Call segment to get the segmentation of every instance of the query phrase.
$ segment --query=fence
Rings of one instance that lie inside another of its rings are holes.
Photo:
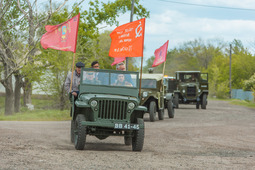
[[[254,100],[253,92],[249,91],[244,91],[241,89],[232,89],[231,94],[231,98],[243,100],[255,101]]]

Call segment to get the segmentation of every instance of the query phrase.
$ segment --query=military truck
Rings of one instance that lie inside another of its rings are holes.
[[[164,95],[164,101],[165,109],[167,109],[169,118],[174,118],[175,111],[174,108],[173,99],[174,101],[174,91],[176,88],[176,84],[175,77],[171,77],[165,76],[164,79],[164,90],[165,88]]]
[[[176,71],[176,90],[174,90],[174,104],[176,108],[179,108],[179,104],[192,104],[196,105],[196,109],[199,109],[200,105],[202,109],[206,109],[207,103],[207,97],[209,92],[208,89],[208,74],[206,73],[200,73],[200,71]]]
[[[92,135],[101,140],[105,139],[110,136],[120,136],[124,137],[124,142],[127,146],[132,144],[132,151],[141,151],[144,143],[144,122],[143,118],[144,114],[147,109],[143,106],[139,106],[140,101],[138,96],[139,90],[139,76],[138,72],[122,71],[95,69],[83,68],[81,72],[81,78],[79,88],[79,94],[76,100],[72,95],[71,100],[71,141],[74,142],[75,149],[80,150],[84,149],[86,142],[86,135]],[[132,83],[125,81],[125,77],[132,77]],[[124,81],[120,81],[124,79]]]
[[[142,75],[141,88],[141,98],[140,105],[145,106],[147,109],[149,113],[150,121],[153,122],[156,120],[156,114],[158,111],[158,118],[159,120],[163,120],[164,118],[164,86],[162,81],[163,77],[163,75],[161,74],[144,74]]]

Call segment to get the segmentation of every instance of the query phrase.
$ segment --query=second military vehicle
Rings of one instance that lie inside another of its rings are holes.
[[[151,123],[152,121],[153,123],[156,119],[156,114],[158,111],[158,118],[159,120],[163,120],[164,118],[164,86],[162,80],[163,79],[163,75],[161,74],[144,74],[142,75],[141,88],[141,101],[140,105],[145,106],[147,109],[149,113]]]

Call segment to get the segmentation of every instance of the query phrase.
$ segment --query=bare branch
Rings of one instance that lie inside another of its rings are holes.
[[[5,4],[5,5],[2,9],[1,11],[3,12],[0,12],[1,13],[2,13],[0,17],[0,21],[2,17],[3,19],[3,17],[9,8],[11,4],[10,4],[9,0],[7,4]],[[4,12],[5,7],[6,9]]]
[[[18,5],[18,6],[20,10],[24,15],[26,17],[27,17],[28,20],[30,18],[28,17],[26,12],[21,8],[20,4],[20,0],[17,1]]]
[[[68,17],[69,20],[71,16],[74,9],[80,5],[80,4],[84,2],[84,0],[82,0],[80,3],[75,6],[75,7],[70,13]]]
[[[59,6],[54,12],[50,11],[49,10],[49,14],[46,18],[45,16],[45,19],[42,20],[38,22],[38,23],[35,28],[37,28],[42,24],[48,21],[53,13],[58,12],[65,4],[68,0],[65,0],[62,5]],[[50,1],[50,7],[52,11],[52,5],[51,0]]]

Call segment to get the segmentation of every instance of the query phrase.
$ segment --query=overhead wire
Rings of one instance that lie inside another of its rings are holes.
[[[255,12],[255,9],[249,8],[237,8],[233,7],[219,6],[210,5],[202,4],[188,3],[184,2],[180,2],[168,0],[159,0],[159,1],[171,3],[186,5],[195,6],[205,7],[214,8],[228,9],[233,10],[240,10],[251,11]]]

